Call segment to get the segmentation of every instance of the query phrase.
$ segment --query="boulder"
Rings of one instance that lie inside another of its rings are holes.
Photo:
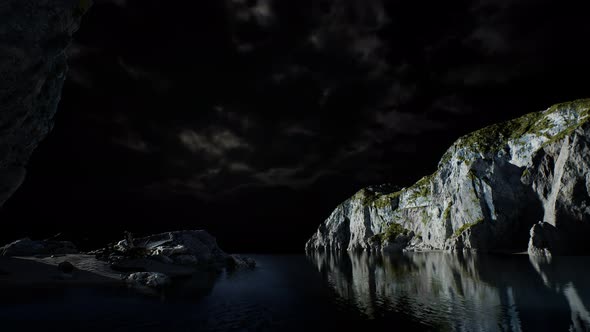
[[[160,289],[170,285],[171,284],[171,280],[166,274],[154,272],[136,272],[138,273],[133,273],[127,276],[125,280],[128,284],[137,287],[145,287],[157,289]]]
[[[146,256],[153,257],[167,257],[177,264],[202,265],[224,263],[228,255],[219,248],[217,244],[216,239],[207,232],[203,230],[187,230],[185,231],[177,231],[151,235],[146,237],[133,239],[133,244],[129,245],[127,240],[119,242],[118,246],[122,248],[123,253],[129,252],[133,248],[145,248]]]
[[[248,257],[244,257],[239,255],[230,255],[227,260],[227,265],[229,269],[252,269],[256,267],[256,261],[253,259]]]
[[[67,261],[66,261],[59,263],[58,266],[57,265],[59,271],[66,274],[71,274],[74,270],[75,269],[74,265]]]
[[[534,256],[543,256],[550,257],[554,254],[560,254],[562,245],[559,233],[556,227],[546,222],[540,222],[532,227],[530,231],[530,238],[528,248],[529,255]]]
[[[167,271],[165,265],[172,265],[184,268],[210,268],[217,270],[225,267],[229,268],[254,267],[255,263],[253,259],[228,255],[219,248],[214,237],[202,230],[194,230],[192,231],[179,231],[169,232],[138,238],[128,235],[126,239],[102,249],[91,252],[99,259],[105,260],[111,263],[112,268],[118,271],[129,272]]]

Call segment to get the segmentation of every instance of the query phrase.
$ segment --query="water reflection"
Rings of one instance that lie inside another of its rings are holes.
[[[549,330],[590,331],[590,284],[588,280],[590,273],[590,257],[558,257],[550,261],[531,258],[525,255],[519,256],[457,255],[445,253],[412,253],[388,256],[344,253],[310,253],[309,257],[325,279],[343,301],[350,303],[369,318],[377,319],[392,312],[405,313],[413,319],[432,326],[438,330],[461,331],[526,331],[536,329],[543,331]]]

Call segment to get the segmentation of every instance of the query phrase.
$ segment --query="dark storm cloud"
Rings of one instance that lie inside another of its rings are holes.
[[[434,170],[441,155],[456,138],[478,128],[565,101],[588,96],[590,22],[583,0],[468,0],[446,1],[416,0],[178,0],[95,0],[95,5],[87,15],[70,51],[70,69],[53,132],[38,150],[30,164],[27,180],[12,201],[12,217],[1,216],[10,225],[20,225],[22,220],[36,220],[39,227],[56,231],[76,225],[87,230],[109,232],[116,228],[154,233],[175,229],[208,228],[225,245],[237,243],[236,251],[284,248],[298,249],[334,207],[362,187],[386,182],[405,187]],[[285,226],[281,236],[276,236],[277,223]]]
[[[223,157],[230,151],[239,149],[242,150],[249,150],[252,148],[233,132],[227,129],[215,130],[209,135],[200,134],[192,130],[188,129],[180,132],[178,136],[180,143],[193,153],[196,153],[210,157],[217,158]]]
[[[544,41],[559,44],[559,33],[548,33],[564,24],[564,18],[545,20],[552,9],[551,2],[495,0],[451,3],[343,0],[289,2],[268,0],[247,0],[183,2],[176,8],[130,1],[98,1],[89,25],[98,25],[112,15],[111,26],[100,33],[89,31],[87,40],[83,35],[72,51],[74,58],[71,74],[72,81],[88,90],[90,86],[113,100],[99,106],[96,116],[111,124],[111,141],[119,146],[154,158],[154,174],[143,181],[145,186],[160,191],[189,192],[206,198],[253,187],[275,187],[306,188],[333,176],[347,177],[353,182],[396,180],[397,158],[405,158],[426,147],[442,151],[452,140],[445,132],[463,130],[457,120],[482,112],[487,115],[477,120],[486,123],[503,98],[482,103],[510,90],[512,85],[528,80],[543,67],[561,59]],[[106,70],[88,72],[97,63]],[[429,142],[437,135],[445,135],[445,139]],[[109,86],[116,79],[120,86]]]

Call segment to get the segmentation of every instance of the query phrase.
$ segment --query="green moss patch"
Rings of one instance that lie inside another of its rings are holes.
[[[426,209],[423,209],[422,211],[421,220],[424,225],[428,224],[429,220],[430,222],[430,217]]]
[[[375,193],[369,190],[365,189],[361,189],[361,190],[357,192],[354,196],[354,198],[361,201],[362,206],[367,206],[373,203],[378,197]]]
[[[375,200],[374,202],[374,206],[379,209],[381,209],[391,206],[391,202],[392,198],[388,197],[388,195],[383,195]]]
[[[376,208],[381,209],[391,206],[391,202],[399,197],[404,191],[399,191],[387,194],[382,194],[373,192],[367,189],[362,189],[354,195],[354,199],[360,200],[363,207],[372,205]]]
[[[422,178],[412,186],[406,190],[410,192],[409,199],[410,202],[415,202],[417,198],[424,197],[428,197],[431,193],[431,185],[437,173],[433,173],[432,175],[426,176]]]
[[[463,225],[458,229],[454,232],[454,236],[457,237],[461,235],[462,233],[476,225],[481,223],[485,220],[483,218],[474,222],[465,224]]]
[[[450,219],[451,215],[451,210],[453,205],[451,201],[443,213],[443,221]]]
[[[584,99],[571,102],[554,105],[546,112],[537,112],[528,114],[516,119],[489,126],[462,137],[456,143],[458,147],[468,147],[476,151],[484,153],[490,153],[498,151],[505,147],[508,141],[516,139],[528,134],[544,135],[545,131],[551,128],[553,124],[547,116],[552,113],[569,109],[578,112],[580,117],[586,116],[585,123],[587,120],[588,113],[590,109],[590,99]],[[569,128],[562,134],[567,135],[567,132],[579,127],[581,123],[572,124],[573,129]],[[560,138],[557,137],[553,140]]]
[[[385,232],[384,232],[378,235],[380,236],[382,242],[383,242],[395,239],[398,235],[408,235],[410,232],[410,230],[406,229],[401,225],[396,223],[392,223],[386,228]]]

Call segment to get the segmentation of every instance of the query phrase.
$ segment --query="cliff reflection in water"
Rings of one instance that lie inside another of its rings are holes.
[[[389,256],[332,252],[328,253],[310,253],[309,257],[341,300],[351,304],[369,318],[378,319],[393,311],[409,315],[413,319],[428,324],[437,329],[455,331],[526,331],[536,329],[543,331],[590,331],[590,281],[590,257],[558,257],[550,261],[537,259],[523,255],[514,256],[460,255],[439,252],[425,253],[410,253]]]

